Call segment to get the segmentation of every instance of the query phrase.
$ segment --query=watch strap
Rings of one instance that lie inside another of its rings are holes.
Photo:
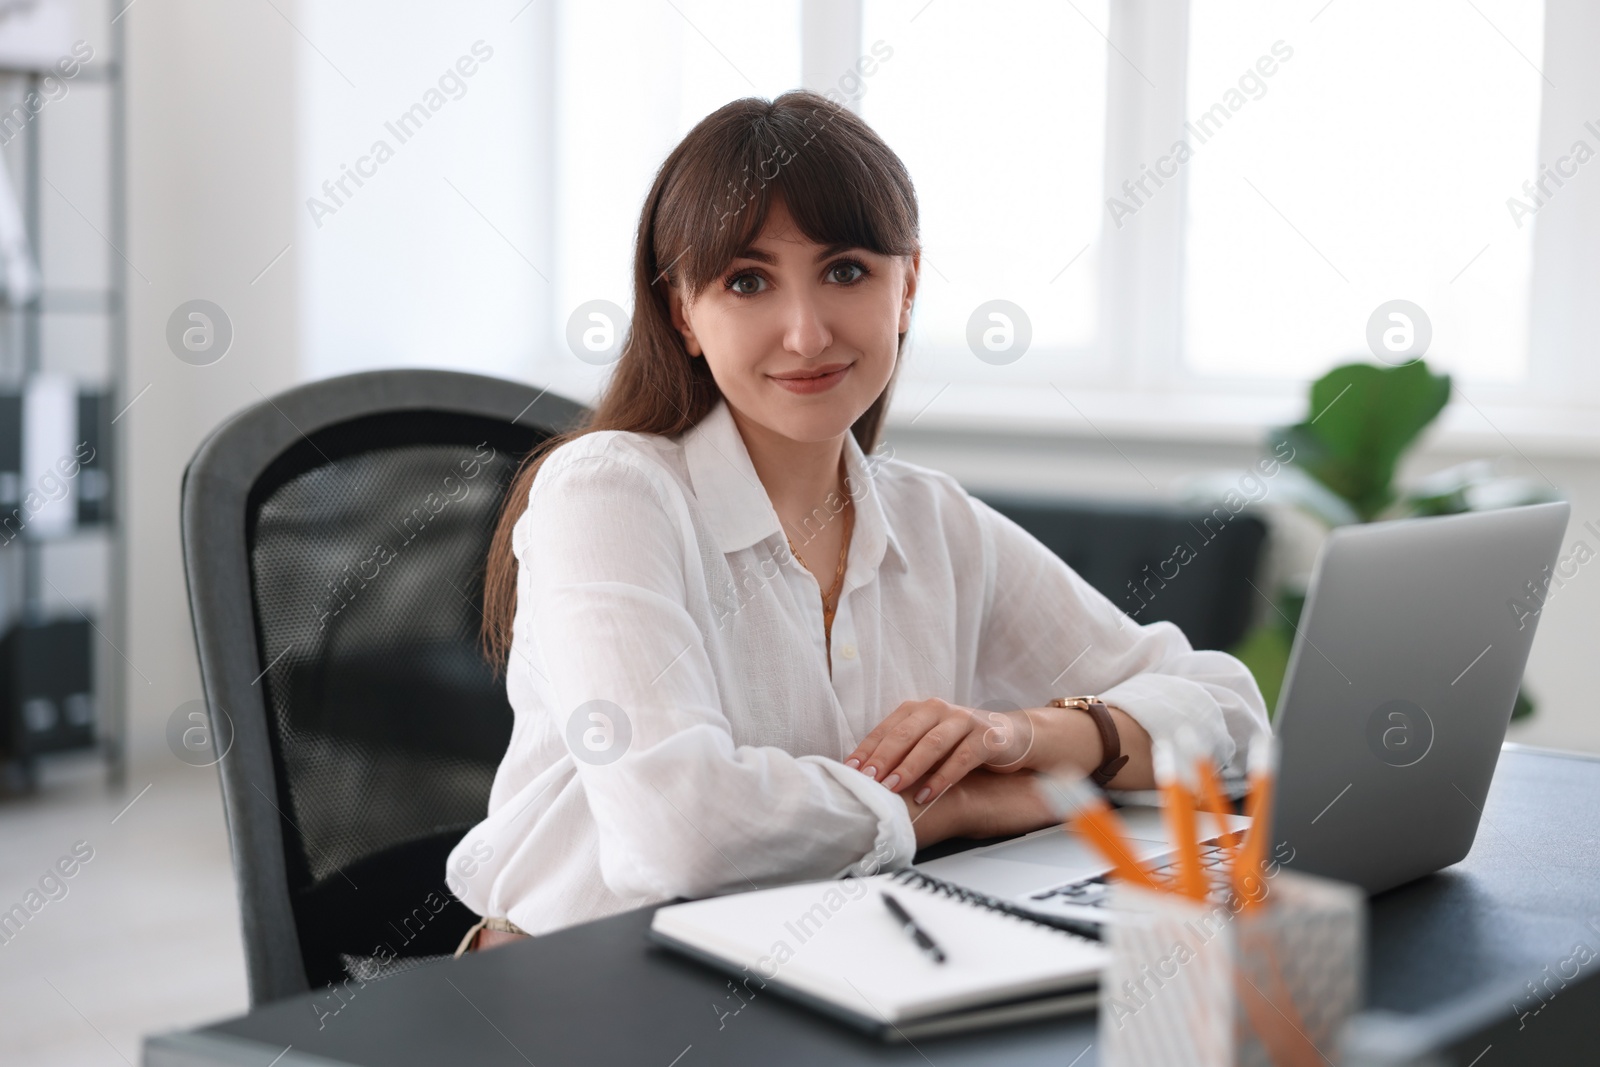
[[[1129,757],[1121,752],[1119,731],[1107,705],[1094,696],[1082,697],[1056,698],[1050,701],[1050,706],[1083,710],[1089,714],[1095,725],[1102,744],[1102,761],[1088,777],[1098,786],[1104,787],[1128,761]]]

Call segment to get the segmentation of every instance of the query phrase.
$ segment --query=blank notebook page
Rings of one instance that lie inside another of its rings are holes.
[[[959,1009],[1095,984],[1109,957],[1105,946],[1066,932],[946,896],[936,890],[892,881],[888,873],[870,877],[805,883],[671,905],[657,910],[652,925],[655,931],[745,968],[758,977],[797,989],[887,1023],[922,1018]],[[941,965],[924,954],[881,899],[880,889],[887,890],[944,951],[947,958]]]

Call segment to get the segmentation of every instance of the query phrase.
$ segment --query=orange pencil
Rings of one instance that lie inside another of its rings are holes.
[[[1069,828],[1084,835],[1112,865],[1114,872],[1121,880],[1153,890],[1167,889],[1144,869],[1128,845],[1119,821],[1103,797],[1082,774],[1060,773],[1040,776],[1038,786],[1054,814],[1068,824]]]
[[[1232,870],[1232,888],[1241,903],[1242,910],[1250,910],[1260,904],[1247,889],[1253,879],[1259,886],[1266,849],[1266,842],[1271,833],[1270,820],[1272,796],[1278,763],[1278,743],[1274,734],[1262,732],[1253,739],[1247,755],[1247,770],[1251,789],[1246,804],[1246,814],[1252,820],[1243,843],[1237,851]]]
[[[1156,737],[1152,746],[1152,758],[1156,782],[1162,795],[1164,820],[1177,857],[1175,884],[1176,891],[1193,899],[1204,900],[1207,894],[1206,882],[1202,870],[1195,824],[1194,785],[1189,781],[1192,762],[1187,751],[1179,753],[1178,744],[1163,737]]]
[[[1215,768],[1208,756],[1202,755],[1195,761],[1195,771],[1198,782],[1198,807],[1214,813],[1219,835],[1216,841],[1227,860],[1231,861],[1235,847],[1242,838],[1242,833],[1233,830],[1227,817],[1234,809],[1222,794]]]

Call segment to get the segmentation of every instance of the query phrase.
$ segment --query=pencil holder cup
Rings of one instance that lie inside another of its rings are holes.
[[[1109,904],[1126,917],[1105,926],[1111,959],[1102,979],[1099,1026],[1104,1063],[1113,1067],[1155,1067],[1181,1063],[1201,1067],[1340,1063],[1339,1036],[1346,1019],[1360,1007],[1365,950],[1366,896],[1356,887],[1280,868],[1265,886],[1258,906],[1241,911],[1233,904],[1114,883]]]

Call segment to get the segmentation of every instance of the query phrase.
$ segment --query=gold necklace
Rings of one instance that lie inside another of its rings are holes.
[[[839,592],[845,568],[851,532],[853,528],[853,498],[847,497],[846,506],[847,513],[839,560],[834,578],[829,590],[822,594],[822,602],[826,641],[831,644],[831,624],[837,608],[837,602],[830,607],[829,602]],[[792,553],[810,571],[809,567],[795,549],[792,541],[785,535]]]

